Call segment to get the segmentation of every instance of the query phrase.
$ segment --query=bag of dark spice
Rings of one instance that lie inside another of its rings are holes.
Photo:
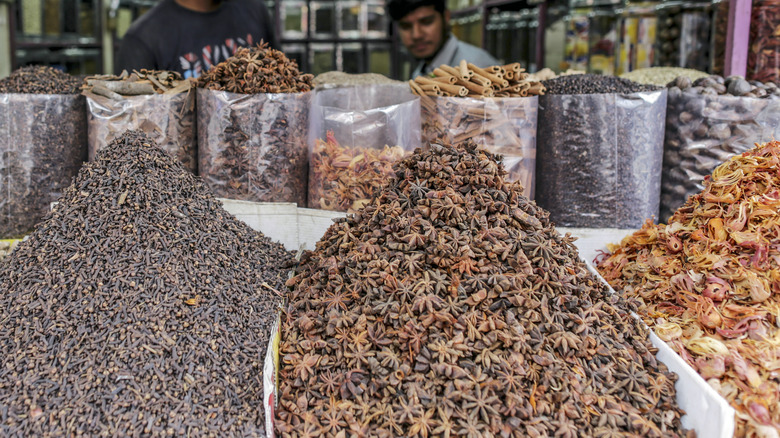
[[[503,156],[503,163],[508,173],[507,180],[520,182],[524,188],[523,195],[533,198],[535,181],[536,135],[538,103],[537,95],[544,93],[544,88],[539,82],[532,80],[519,63],[481,68],[463,61],[459,66],[441,66],[434,70],[433,77],[418,77],[409,82],[413,92],[421,96],[422,139],[424,145],[434,142],[445,143],[458,143],[470,139],[483,149]]]
[[[313,75],[300,73],[296,62],[287,58],[283,53],[262,44],[252,48],[241,48],[229,59],[213,67],[199,78],[197,94],[199,174],[218,197],[259,202],[294,202],[301,206],[306,205],[308,165],[307,161],[309,118]]]
[[[747,78],[763,82],[780,82],[780,38],[778,38],[778,28],[780,28],[780,0],[757,0],[752,3],[750,26],[750,39],[748,57]]]
[[[97,151],[127,130],[141,130],[155,140],[159,147],[176,158],[192,173],[197,174],[197,146],[195,122],[195,82],[183,79],[178,72],[139,70],[131,74],[91,76],[86,78],[82,93],[86,96],[88,125],[88,155],[90,161],[94,160]]]
[[[660,215],[660,220],[665,221],[683,204],[689,196],[702,190],[704,177],[710,174],[717,166],[731,157],[752,149],[756,143],[767,142],[780,137],[780,89],[772,82],[764,84],[734,76],[725,79],[719,76],[713,75],[692,82],[687,78],[680,77],[668,84],[668,95]]]
[[[652,85],[642,85],[629,80],[611,76],[591,75],[572,75],[543,81],[548,93],[540,98],[539,107],[536,202],[550,212],[552,220],[559,226],[597,228],[639,228],[647,218],[658,216],[663,150],[664,121],[666,110],[666,90]]]
[[[87,157],[86,142],[86,114],[84,97],[79,95],[80,79],[46,66],[31,66],[18,69],[0,81],[0,209],[0,238],[14,238],[29,233],[37,222],[43,218],[49,210],[51,203],[57,200],[76,174]]]
[[[312,208],[339,211],[350,211],[358,208],[368,201],[375,189],[381,187],[393,173],[392,164],[421,146],[420,133],[420,98],[409,92],[407,84],[400,85],[366,85],[316,90],[310,116],[309,176],[308,206]]]

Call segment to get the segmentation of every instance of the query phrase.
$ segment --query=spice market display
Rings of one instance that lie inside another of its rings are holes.
[[[339,145],[332,132],[327,132],[325,140],[317,139],[310,158],[309,169],[309,207],[327,210],[353,212],[364,206],[369,200],[375,191],[385,185],[388,178],[394,175],[393,164],[405,156],[406,152],[401,146],[386,146],[382,149],[356,146],[352,147]]]
[[[705,180],[703,191],[692,196],[671,218],[667,224],[654,225],[650,222],[618,244],[608,246],[610,253],[597,262],[599,272],[624,297],[638,304],[638,312],[662,340],[667,343],[737,410],[736,436],[777,436],[780,431],[780,385],[777,379],[779,353],[777,341],[780,331],[780,249],[777,244],[780,238],[780,142],[773,141],[736,156],[717,167]]]
[[[140,131],[128,131],[99,151],[95,161],[85,164],[52,211],[0,266],[0,420],[0,436],[264,436],[262,365],[271,325],[275,320],[292,254],[226,213],[208,188]]]
[[[657,360],[646,329],[623,302],[587,270],[569,236],[560,236],[544,211],[523,196],[521,184],[507,182],[498,156],[478,149],[472,141],[459,146],[433,144],[400,161],[388,183],[364,208],[332,224],[313,252],[305,252],[295,276],[287,284],[293,289],[282,315],[278,405],[275,418],[277,437],[366,435],[375,436],[612,436],[628,434],[647,436],[684,436],[675,399],[675,375]]]
[[[193,173],[197,173],[197,146],[195,122],[195,82],[189,79],[185,80],[178,72],[149,70],[141,69],[129,74],[125,71],[119,75],[99,75],[87,77],[82,87],[83,93],[87,98],[88,118],[88,154],[90,159],[94,159],[97,151],[126,130],[139,129],[151,136],[158,146],[181,161],[185,167]]]
[[[430,142],[458,143],[470,139],[489,152],[503,155],[509,181],[519,181],[525,189],[524,195],[530,198],[534,197],[536,140],[538,103],[534,96],[544,94],[545,88],[540,82],[529,80],[528,75],[519,63],[483,68],[462,61],[458,66],[442,65],[434,70],[432,78],[421,76],[409,81],[412,92],[421,96],[422,140],[424,145]]]
[[[0,239],[20,238],[31,231],[35,225],[48,211],[50,206],[70,183],[87,156],[86,141],[87,134],[85,100],[78,94],[81,80],[48,66],[31,66],[17,69],[7,77],[0,80]]]
[[[306,206],[308,135],[308,114],[313,75],[300,73],[296,62],[287,58],[282,52],[263,44],[251,48],[241,48],[227,60],[214,66],[198,79],[198,116],[199,174],[218,197],[259,202],[294,202]]]

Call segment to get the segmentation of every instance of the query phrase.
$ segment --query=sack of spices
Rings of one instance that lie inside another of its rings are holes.
[[[660,214],[660,220],[665,221],[683,204],[689,196],[702,190],[704,177],[729,158],[752,149],[756,143],[767,142],[780,137],[780,89],[772,82],[764,84],[735,77],[724,78],[715,75],[692,82],[683,76],[669,83]]]
[[[177,159],[192,173],[197,173],[197,149],[195,119],[195,102],[194,81],[184,80],[178,72],[139,70],[131,74],[91,76],[86,78],[82,93],[86,96],[88,115],[88,155],[90,161],[94,160],[97,151],[127,130],[141,130],[156,141],[159,147]]]
[[[420,101],[404,84],[400,87],[393,85],[373,85],[334,88],[316,91],[310,115],[310,132],[312,139],[310,143],[308,204],[310,208],[340,211],[353,211],[366,203],[374,190],[384,184],[393,173],[392,166],[396,161],[420,146]]]
[[[85,98],[78,94],[81,80],[50,67],[32,66],[19,69],[0,81],[0,172],[0,238],[14,238],[29,233],[34,227],[49,211],[51,203],[57,200],[76,174],[87,157],[87,137]]]
[[[434,142],[450,144],[459,143],[467,139],[473,140],[480,148],[503,156],[503,163],[508,173],[507,181],[519,181],[524,187],[523,195],[533,198],[535,178],[536,141],[538,101],[536,96],[544,93],[544,88],[540,82],[531,80],[519,63],[481,68],[464,61],[457,66],[441,66],[434,70],[433,77],[420,76],[409,82],[412,90],[421,97],[422,138],[424,146]]]
[[[218,197],[259,202],[294,202],[303,207],[307,198],[307,149],[312,81],[312,74],[300,74],[296,62],[287,58],[283,53],[263,44],[253,48],[241,48],[229,59],[213,67],[199,79],[197,95],[199,174]]]
[[[664,121],[666,109],[666,90],[650,85],[642,85],[629,80],[610,76],[590,75],[574,75],[543,81],[548,93],[540,98],[540,105],[538,132],[536,203],[550,212],[551,218],[558,226],[597,228],[639,228],[647,218],[657,218],[659,201],[663,152]]]
[[[750,26],[750,39],[747,63],[747,78],[763,82],[780,82],[780,39],[778,35],[780,27],[780,0],[757,0],[752,3]]]

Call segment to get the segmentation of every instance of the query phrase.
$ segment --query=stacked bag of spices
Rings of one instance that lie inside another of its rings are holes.
[[[214,66],[198,79],[198,146],[199,174],[218,197],[259,202],[294,202],[301,206],[306,205],[307,193],[309,108],[311,100],[312,75],[300,73],[296,62],[266,44],[262,44],[252,48],[241,48],[227,60]]]
[[[666,221],[676,209],[683,205],[687,197],[701,190],[704,177],[709,174],[720,164],[732,156],[750,150],[755,144],[780,138],[780,88],[773,82],[764,83],[749,81],[737,76],[725,78],[715,75],[691,81],[688,77],[679,77],[668,84],[668,95],[660,217],[661,221]]]
[[[652,85],[644,85],[625,79],[609,76],[585,74],[559,77],[542,82],[547,89],[546,95],[540,97],[536,202],[549,211],[553,221],[560,226],[599,228],[638,228],[648,217],[657,217],[658,212],[663,152],[664,120],[666,112],[666,90]]]
[[[175,157],[192,173],[197,174],[197,146],[195,120],[195,102],[194,81],[184,80],[178,72],[140,70],[129,74],[125,71],[120,75],[104,75],[87,77],[82,89],[87,101],[88,119],[89,159],[94,160],[97,151],[123,132],[130,129],[141,130],[154,139],[161,148]]]
[[[638,312],[645,322],[737,410],[735,436],[776,437],[780,434],[780,385],[777,376],[780,366],[780,328],[780,246],[780,142],[772,141],[730,158],[705,178],[703,190],[695,194],[664,224],[654,225],[648,221],[639,231],[623,239],[620,245],[608,245],[610,253],[597,262],[598,271],[621,295],[637,304]]]
[[[85,100],[79,93],[81,80],[53,68],[42,66],[32,66],[18,69],[0,81],[0,140],[0,153],[2,160],[0,179],[0,238],[14,238],[29,233],[48,211],[52,202],[57,200],[87,158],[87,134]]]
[[[399,85],[387,84],[333,85],[316,89],[310,115],[310,141],[308,208],[342,211],[353,211],[365,204],[376,189],[383,185],[393,173],[392,167],[394,163],[420,146],[420,99],[410,92],[404,82]]]
[[[535,181],[538,96],[544,93],[545,88],[539,82],[528,79],[528,75],[519,63],[482,68],[463,61],[457,66],[442,65],[433,71],[433,77],[420,76],[409,82],[413,92],[421,97],[422,138],[424,144],[435,142],[453,143],[471,139],[487,151],[503,155],[510,181],[520,181],[525,189],[525,196],[533,198]]]

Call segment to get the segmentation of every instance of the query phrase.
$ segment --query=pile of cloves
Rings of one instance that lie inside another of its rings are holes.
[[[505,182],[505,171],[497,156],[483,151],[470,142],[455,146],[432,144],[429,151],[418,150],[395,165],[394,175],[364,208],[332,225],[313,252],[306,252],[295,276],[287,284],[293,289],[282,315],[278,405],[274,425],[278,436],[532,436],[682,436],[681,412],[675,401],[674,375],[657,361],[645,327],[630,315],[630,307],[588,272],[569,236],[561,236],[549,221],[547,213],[523,196],[521,184]]]
[[[0,264],[0,416],[0,436],[264,436],[263,363],[271,323],[275,321],[286,271],[283,265],[292,261],[290,253],[227,213],[205,185],[139,131],[127,131],[99,152],[96,160],[85,165],[43,223]]]

